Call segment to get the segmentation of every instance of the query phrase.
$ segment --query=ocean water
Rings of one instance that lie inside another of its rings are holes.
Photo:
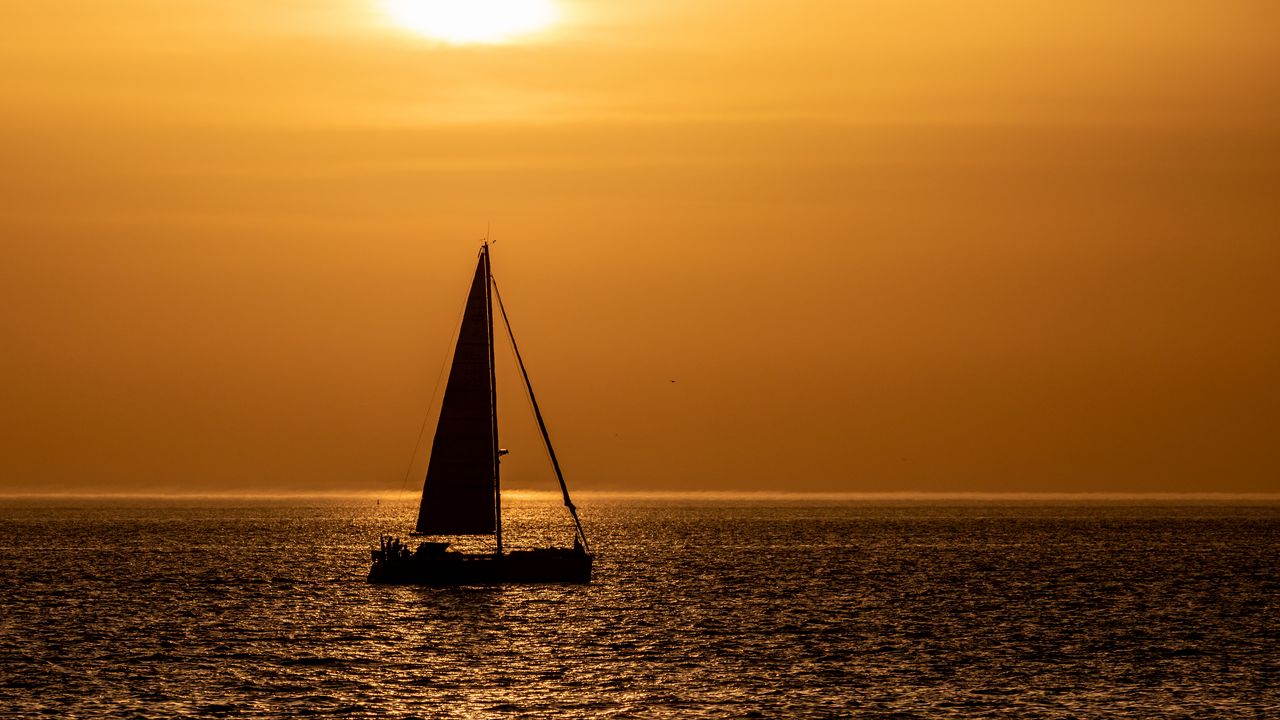
[[[0,501],[0,717],[456,717],[1257,718],[1280,717],[1280,506],[1272,504],[994,503],[582,499],[582,515],[597,554],[596,581],[587,586],[429,588],[368,586],[363,580],[379,530],[409,524],[414,505],[366,500],[263,500],[13,499]],[[558,512],[535,498],[507,504],[506,524],[510,538],[570,537]]]

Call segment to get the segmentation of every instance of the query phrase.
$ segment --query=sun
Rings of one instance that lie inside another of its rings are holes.
[[[455,44],[486,43],[500,43],[519,35],[530,33],[546,28],[557,18],[554,0],[382,0],[383,8],[394,21],[401,26],[429,37]]]

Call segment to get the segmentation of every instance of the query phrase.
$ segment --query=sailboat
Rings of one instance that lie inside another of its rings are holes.
[[[465,552],[451,549],[449,542],[438,540],[419,542],[415,548],[395,536],[381,535],[368,577],[370,583],[450,585],[504,583],[587,583],[591,578],[593,557],[562,472],[491,272],[489,243],[483,243],[464,311],[429,459],[415,530],[410,537],[493,536],[493,552]],[[572,548],[503,549],[500,460],[507,452],[498,443],[497,402],[494,359],[494,304],[502,317],[532,408],[575,530]]]

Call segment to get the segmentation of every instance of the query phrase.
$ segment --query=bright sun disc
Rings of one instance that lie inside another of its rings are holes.
[[[553,0],[382,0],[385,11],[401,26],[430,37],[453,43],[496,43],[517,35],[533,32],[545,28],[553,22],[556,14]]]

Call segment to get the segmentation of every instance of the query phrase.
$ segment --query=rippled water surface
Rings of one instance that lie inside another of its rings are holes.
[[[583,501],[584,522],[598,554],[593,585],[437,589],[365,585],[368,551],[382,528],[408,526],[414,505],[332,500],[115,500],[0,500],[0,715],[76,717],[274,716],[433,717],[1135,717],[1280,717],[1277,559],[1280,555],[1280,509],[1274,505],[972,504],[946,505],[775,501],[731,502]],[[509,505],[506,523],[511,537],[570,536],[551,513],[531,501]]]

